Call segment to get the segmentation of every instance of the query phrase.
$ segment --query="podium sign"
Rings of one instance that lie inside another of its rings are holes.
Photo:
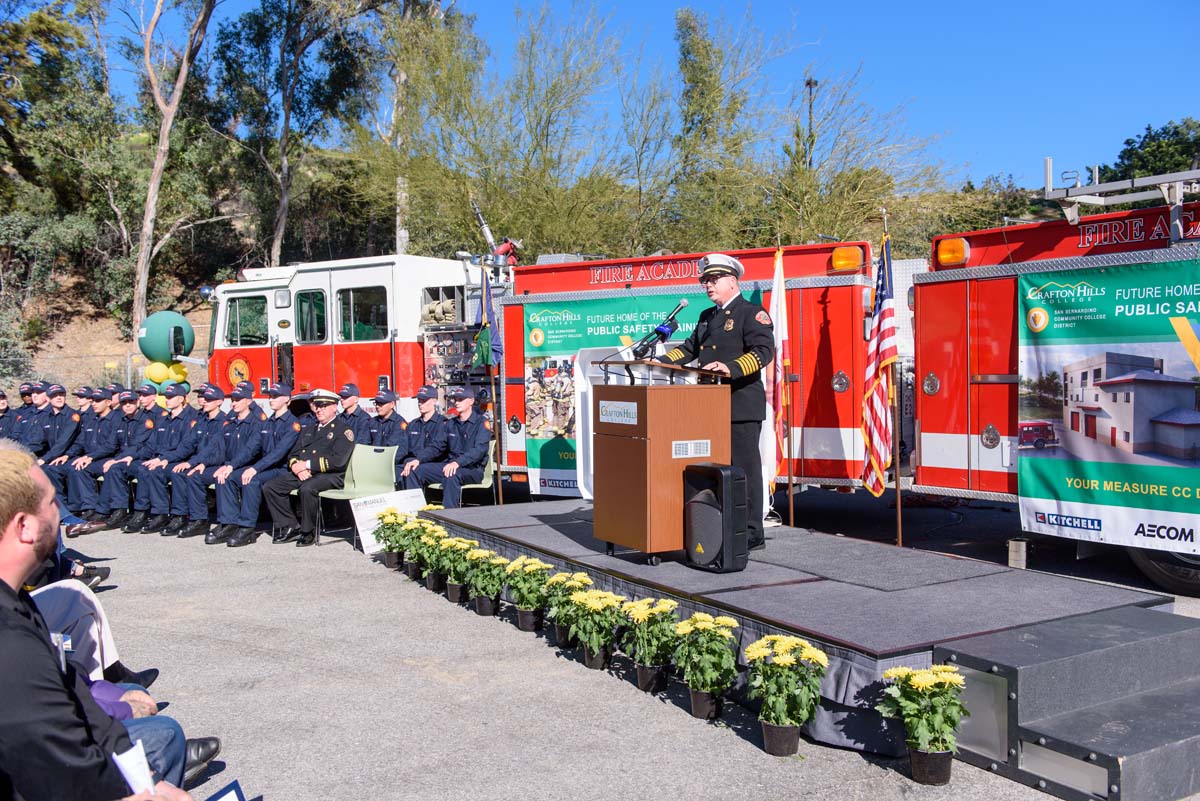
[[[593,469],[595,538],[650,554],[683,550],[683,471],[688,465],[701,462],[729,463],[730,401],[728,385],[661,383],[662,371],[699,372],[694,369],[626,361],[620,368],[628,383],[593,386]]]

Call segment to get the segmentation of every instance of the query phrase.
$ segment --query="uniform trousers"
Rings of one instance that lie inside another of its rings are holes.
[[[128,463],[121,462],[113,465],[104,475],[104,481],[101,491],[101,505],[112,511],[129,509],[129,481],[134,475],[135,466],[137,462]]]
[[[429,484],[440,483],[443,489],[443,507],[447,509],[458,508],[461,504],[461,493],[463,484],[472,484],[481,482],[484,475],[484,467],[460,467],[453,476],[446,477],[443,472],[446,463],[428,463],[419,465],[408,477],[415,480],[410,488],[429,486]]]
[[[186,516],[188,512],[188,498],[184,483],[179,474],[171,472],[180,463],[173,463],[151,470],[137,462],[135,472],[137,480],[134,508],[139,511],[149,511],[154,515]],[[171,484],[171,492],[167,490]]]
[[[207,499],[207,487],[215,482],[215,473],[222,465],[217,465],[210,467],[206,466],[204,470],[191,474],[190,468],[184,475],[183,484],[186,488],[188,516],[193,521],[209,520],[209,513]]]
[[[98,479],[104,475],[103,466],[106,459],[95,459],[86,469],[78,470],[72,467],[67,473],[68,493],[68,508],[73,511],[92,510],[99,512],[107,513],[111,510],[102,505],[98,485]]]
[[[72,505],[68,491],[68,473],[74,471],[69,461],[59,465],[46,464],[41,468],[54,487],[58,498],[66,504],[67,508],[73,512],[82,510]]]
[[[224,484],[216,484],[218,522],[243,527],[253,527],[257,525],[265,483],[289,471],[284,467],[278,467],[257,472],[248,484],[242,484],[242,476],[247,468],[234,470]]]
[[[731,426],[731,464],[744,470],[746,475],[747,503],[747,543],[753,545],[763,541],[763,484],[761,458],[758,442],[761,430],[762,421],[732,421]]]
[[[267,505],[271,515],[273,524],[278,527],[298,527],[301,532],[308,534],[316,531],[320,513],[320,502],[319,493],[324,490],[342,488],[344,484],[344,473],[329,473],[315,474],[302,483],[290,469],[285,469],[282,473],[269,480],[263,488],[263,500]],[[291,490],[297,490],[300,506],[300,517],[298,521],[292,506],[290,496]]]

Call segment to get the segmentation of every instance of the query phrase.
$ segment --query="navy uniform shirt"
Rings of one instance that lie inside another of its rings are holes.
[[[0,413],[0,438],[13,439],[13,430],[17,421],[17,413],[10,408]]]
[[[436,411],[428,420],[418,417],[409,422],[407,430],[409,458],[425,463],[442,461],[447,452],[448,432],[449,421]]]
[[[43,428],[41,419],[42,411],[31,403],[23,405],[18,411],[16,424],[13,430],[17,440],[35,454],[39,454],[46,449],[45,432]]]
[[[302,426],[300,422],[286,407],[281,413],[268,418],[260,456],[251,466],[257,473],[284,465],[301,432]]]
[[[486,465],[492,435],[482,414],[476,411],[466,420],[457,417],[449,422],[447,435],[449,455],[447,461],[456,462],[460,468],[482,468]]]
[[[239,469],[255,463],[262,453],[263,444],[268,433],[267,416],[258,406],[252,406],[244,418],[240,418],[235,415],[230,418],[230,432],[226,441],[226,448],[224,464]]]
[[[118,446],[117,434],[124,416],[118,411],[110,409],[104,416],[96,415],[94,426],[90,431],[84,430],[82,440],[82,455],[90,456],[93,460],[110,458],[115,452]]]
[[[225,412],[218,411],[214,417],[201,413],[198,423],[191,429],[196,451],[188,461],[193,466],[203,464],[207,467],[216,467],[224,464],[225,442],[230,432],[229,419]]]
[[[404,418],[393,410],[392,414],[386,418],[379,416],[372,418],[370,427],[368,444],[375,446],[397,446],[395,461],[401,464],[409,455],[409,451],[407,431],[408,425]]]
[[[118,413],[118,419],[114,425],[113,436],[116,442],[116,450],[111,459],[122,459],[130,456],[134,462],[151,458],[143,453],[149,453],[151,440],[155,430],[155,426],[153,418],[143,415],[139,415],[135,412],[132,416]]]
[[[713,362],[721,362],[730,369],[731,403],[731,421],[761,421],[765,419],[765,390],[758,373],[774,359],[773,325],[766,311],[738,295],[723,309],[715,305],[701,312],[696,326],[689,338],[661,357],[661,361],[672,364],[686,364],[694,360],[701,366]]]
[[[199,445],[193,436],[193,430],[199,422],[200,413],[194,408],[186,404],[177,416],[169,416],[162,426],[156,458],[161,458],[172,464],[186,462]]]
[[[52,410],[46,415],[47,425],[47,450],[43,453],[41,458],[47,463],[62,456],[68,455],[80,431],[81,418],[79,412],[64,406],[61,410]]]
[[[342,412],[336,416],[353,431],[355,442],[366,444],[370,444],[370,429],[372,418],[361,406],[356,406],[354,412],[349,414]]]

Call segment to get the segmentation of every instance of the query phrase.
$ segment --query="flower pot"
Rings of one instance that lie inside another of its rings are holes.
[[[499,606],[499,597],[475,596],[472,600],[476,614],[483,616],[493,616],[497,614]]]
[[[951,776],[951,768],[954,754],[950,751],[927,752],[909,748],[911,774],[914,781],[918,783],[930,785],[944,785],[949,783]]]
[[[642,691],[655,694],[663,692],[667,685],[669,677],[669,666],[664,665],[656,666],[648,666],[636,664],[637,687]]]
[[[723,699],[721,695],[703,691],[689,690],[691,703],[691,713],[693,717],[708,720],[716,719],[721,716],[723,709]]]
[[[426,586],[430,591],[440,593],[445,590],[446,578],[444,574],[431,571],[426,575],[425,580]]]
[[[421,566],[418,562],[408,561],[403,564],[403,569],[407,577],[412,580],[416,581],[421,579]]]
[[[529,632],[533,632],[540,631],[543,627],[543,610],[538,609],[534,610],[517,609],[517,621],[519,630]]]
[[[603,670],[608,668],[611,658],[611,647],[607,646],[602,647],[599,651],[593,652],[589,647],[585,645],[583,663],[587,668],[595,670]]]
[[[392,570],[399,569],[403,562],[403,557],[401,553],[395,552],[385,552],[383,554],[383,563],[386,568]]]
[[[469,595],[466,585],[457,583],[447,580],[446,585],[446,594],[449,601],[456,604],[464,603],[468,601]]]
[[[576,647],[575,641],[571,638],[569,626],[560,625],[555,622],[554,627],[555,638],[559,647],[565,649]]]
[[[760,721],[764,743],[764,751],[768,754],[774,756],[791,756],[797,754],[800,737],[800,727],[793,725],[779,725],[771,724],[765,721]]]

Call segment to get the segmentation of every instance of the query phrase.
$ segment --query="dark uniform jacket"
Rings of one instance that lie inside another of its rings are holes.
[[[202,464],[209,468],[221,466],[224,462],[225,442],[229,433],[229,419],[225,412],[218,411],[212,419],[201,411],[197,424],[192,429],[191,439],[195,445],[195,451],[188,461],[193,467]]]
[[[155,429],[155,423],[152,417],[137,414],[129,415],[117,413],[118,419],[113,430],[113,434],[118,448],[111,458],[116,459],[133,458],[131,463],[152,458],[151,444]]]
[[[340,412],[337,417],[354,432],[355,442],[366,444],[371,444],[371,435],[370,431],[373,418],[360,406],[356,406],[353,413]]]
[[[158,448],[155,458],[161,458],[172,464],[186,462],[199,445],[193,436],[193,430],[199,423],[200,413],[193,407],[185,405],[177,416],[170,417],[162,424]]]
[[[17,421],[17,414],[13,409],[9,409],[0,413],[0,438],[13,439],[14,435],[13,430]]]
[[[18,410],[14,433],[17,441],[24,445],[35,454],[41,454],[46,448],[45,433],[41,416],[44,412],[31,403],[22,405]]]
[[[448,430],[448,420],[436,411],[427,421],[419,417],[409,422],[407,430],[409,459],[415,459],[423,463],[440,462],[447,452]]]
[[[774,359],[773,325],[766,311],[738,295],[723,309],[715,305],[701,312],[696,326],[689,338],[665,354],[660,360],[672,364],[686,364],[694,360],[701,366],[715,361],[725,364],[731,372],[731,421],[761,421],[765,419],[765,391],[758,373]]]
[[[397,446],[395,462],[401,465],[409,456],[409,450],[407,430],[408,424],[400,414],[393,412],[387,419],[377,416],[371,419],[368,444],[383,447]]]
[[[447,435],[449,455],[447,461],[456,462],[460,468],[481,468],[486,465],[491,439],[491,433],[482,414],[476,411],[466,421],[456,418],[449,421]]]
[[[59,412],[51,411],[46,413],[47,429],[47,449],[40,457],[47,463],[65,455],[69,455],[70,450],[80,431],[80,412],[64,406]]]
[[[355,445],[356,436],[340,415],[336,415],[331,422],[323,426],[315,425],[302,429],[288,460],[288,468],[296,461],[309,461],[312,473],[341,473],[345,472]]]
[[[283,466],[301,433],[302,426],[299,420],[289,411],[285,409],[281,414],[269,418],[267,422],[267,432],[265,436],[261,455],[252,466],[256,473]]]
[[[268,434],[267,416],[258,408],[253,406],[243,420],[234,415],[230,417],[231,431],[226,441],[225,464],[237,469],[250,466],[261,456],[265,439]]]
[[[101,710],[83,680],[69,661],[63,669],[48,630],[30,595],[22,590],[18,595],[7,583],[0,581],[0,708],[0,801],[47,799],[58,801],[110,801],[129,795],[128,788],[110,754],[127,751],[132,745],[124,727]]]

